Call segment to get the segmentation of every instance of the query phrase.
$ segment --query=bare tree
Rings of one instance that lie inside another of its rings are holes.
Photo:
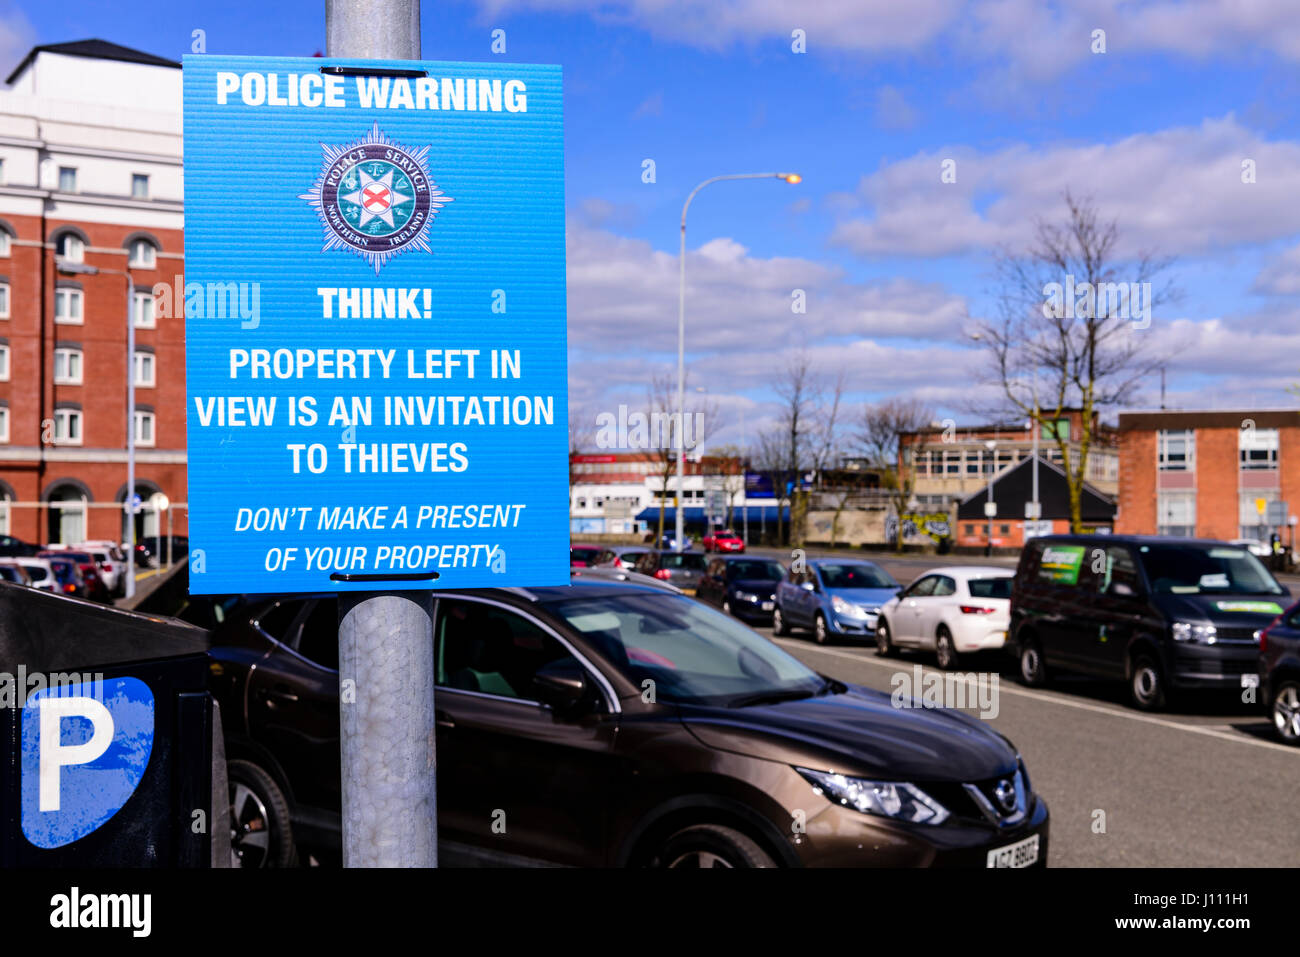
[[[569,493],[571,502],[573,489],[581,474],[576,459],[593,444],[595,431],[594,421],[584,406],[570,406],[568,418],[569,464]]]
[[[858,437],[869,464],[880,473],[882,486],[888,493],[897,518],[894,547],[901,552],[903,545],[903,514],[915,488],[915,472],[910,463],[904,461],[904,454],[900,442],[900,434],[919,430],[934,420],[934,409],[918,399],[897,397],[864,407]]]
[[[677,417],[677,389],[675,373],[664,372],[653,376],[647,394],[647,403],[651,422],[649,451],[655,464],[655,472],[660,488],[657,544],[662,541],[667,497],[677,470],[678,441],[686,442],[688,453],[701,448],[716,416],[713,402],[691,391],[689,373],[685,379],[684,413],[690,421],[681,424]],[[653,426],[658,422],[666,423],[668,427],[665,431]],[[676,507],[685,508],[685,502],[677,502]]]
[[[1160,278],[1172,261],[1145,252],[1126,262],[1116,254],[1120,234],[1116,220],[1102,221],[1091,198],[1076,199],[1068,190],[1064,195],[1068,215],[1062,224],[1037,221],[1035,239],[1022,254],[1002,249],[995,262],[999,286],[998,319],[979,324],[972,334],[990,353],[986,379],[998,388],[1000,411],[1023,415],[1056,444],[1068,482],[1072,530],[1081,531],[1081,500],[1089,456],[1101,411],[1131,400],[1151,374],[1167,361],[1167,355],[1153,355],[1143,330],[1150,323],[1150,311],[1179,297],[1177,288]],[[1081,409],[1079,434],[1070,436],[1056,427],[1066,409]],[[1077,442],[1078,454],[1072,455],[1071,445]]]

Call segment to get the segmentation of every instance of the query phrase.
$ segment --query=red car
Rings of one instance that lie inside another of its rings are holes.
[[[585,544],[573,544],[570,551],[571,567],[593,567],[597,562],[598,558],[603,550],[602,546]]]
[[[740,553],[745,551],[745,542],[730,529],[724,528],[714,528],[702,540],[703,549],[707,552],[715,551],[720,552]]]

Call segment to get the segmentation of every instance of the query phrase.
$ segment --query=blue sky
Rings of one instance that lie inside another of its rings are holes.
[[[788,350],[802,347],[828,376],[844,367],[854,404],[897,393],[916,394],[959,420],[977,385],[979,357],[962,332],[989,312],[990,255],[999,243],[1024,246],[1036,217],[1060,218],[1062,188],[1093,196],[1105,216],[1117,218],[1129,245],[1177,257],[1171,276],[1186,294],[1146,330],[1156,351],[1179,351],[1169,362],[1170,401],[1188,407],[1295,406],[1285,387],[1300,379],[1300,141],[1299,28],[1290,3],[1259,0],[1245,19],[1230,0],[1077,0],[914,0],[907,4],[828,0],[813,5],[761,0],[490,0],[425,5],[422,40],[425,58],[559,63],[565,68],[572,403],[586,413],[642,397],[651,374],[672,369],[675,346],[677,223],[682,201],[695,182],[720,173],[791,169],[805,176],[799,187],[770,181],[718,184],[697,198],[690,215],[688,339],[694,379],[708,384],[720,417],[715,439],[735,441],[742,407],[753,431],[776,414],[770,385]],[[308,55],[324,48],[323,2],[190,4],[141,0],[131,5],[66,1],[9,7],[1,19],[0,52],[15,60],[30,43],[98,37],[179,59],[202,28],[209,53]],[[806,289],[810,311],[793,317],[788,306],[792,288]],[[958,183],[941,184],[938,165],[956,159]],[[1256,183],[1242,184],[1239,169],[1245,158],[1256,162]],[[507,31],[504,57],[489,50],[494,28]],[[807,53],[792,52],[791,30],[805,30]],[[1092,30],[1106,30],[1106,53],[1092,53]],[[656,183],[641,182],[644,159],[656,161]]]

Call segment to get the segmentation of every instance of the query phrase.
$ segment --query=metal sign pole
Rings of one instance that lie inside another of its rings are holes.
[[[344,867],[433,867],[437,865],[436,782],[432,592],[420,590],[395,593],[344,592],[339,595],[340,731],[343,861]],[[326,0],[327,56],[375,59],[419,59],[421,54],[419,0]]]

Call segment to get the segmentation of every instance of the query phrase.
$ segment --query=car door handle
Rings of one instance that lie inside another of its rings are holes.
[[[299,696],[291,690],[286,685],[277,685],[272,690],[265,692],[266,697],[288,703],[293,703],[299,701]]]
[[[455,728],[455,722],[447,712],[440,710],[435,710],[435,717],[436,725],[440,727],[451,728]]]

